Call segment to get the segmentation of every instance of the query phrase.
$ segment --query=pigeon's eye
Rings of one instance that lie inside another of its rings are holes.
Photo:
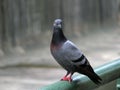
[[[62,25],[62,22],[59,23]]]
[[[57,25],[61,24],[59,23],[55,24]]]

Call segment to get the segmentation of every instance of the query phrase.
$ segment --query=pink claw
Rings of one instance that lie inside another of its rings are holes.
[[[72,82],[72,77],[71,79],[72,74],[71,73],[69,77],[68,74],[69,76],[68,72],[61,80],[63,81],[67,81]]]
[[[67,81],[71,82],[72,81],[71,77],[64,77],[60,80]]]

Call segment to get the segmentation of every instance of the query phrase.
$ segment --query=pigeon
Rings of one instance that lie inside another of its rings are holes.
[[[72,82],[72,78],[71,78],[74,73],[76,72],[87,76],[96,84],[101,84],[102,79],[95,73],[88,60],[84,55],[80,49],[78,49],[76,45],[71,41],[66,38],[62,30],[63,30],[62,20],[61,19],[57,19],[54,21],[53,28],[53,33],[51,42],[50,46],[50,50],[52,55],[57,62],[67,71],[67,73],[61,80]]]

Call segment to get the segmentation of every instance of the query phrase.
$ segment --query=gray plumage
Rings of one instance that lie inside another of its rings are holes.
[[[65,79],[68,74],[71,74],[70,77],[71,79],[71,77],[74,72],[82,73],[83,74],[88,76],[94,83],[99,84],[101,80],[101,78],[94,72],[87,59],[83,54],[77,47],[77,46],[65,37],[62,31],[62,20],[60,19],[56,19],[53,26],[53,35],[50,48],[51,50],[51,52],[56,61],[65,69],[67,70],[67,73],[65,77],[64,77]]]

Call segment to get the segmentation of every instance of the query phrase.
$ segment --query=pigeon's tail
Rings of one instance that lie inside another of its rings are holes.
[[[96,74],[90,65],[85,66],[83,69],[82,67],[80,72],[79,70],[79,72],[88,76],[94,83],[98,85],[101,84],[102,79]]]
[[[98,85],[101,84],[102,79],[95,73],[89,73],[87,76],[96,84]]]

